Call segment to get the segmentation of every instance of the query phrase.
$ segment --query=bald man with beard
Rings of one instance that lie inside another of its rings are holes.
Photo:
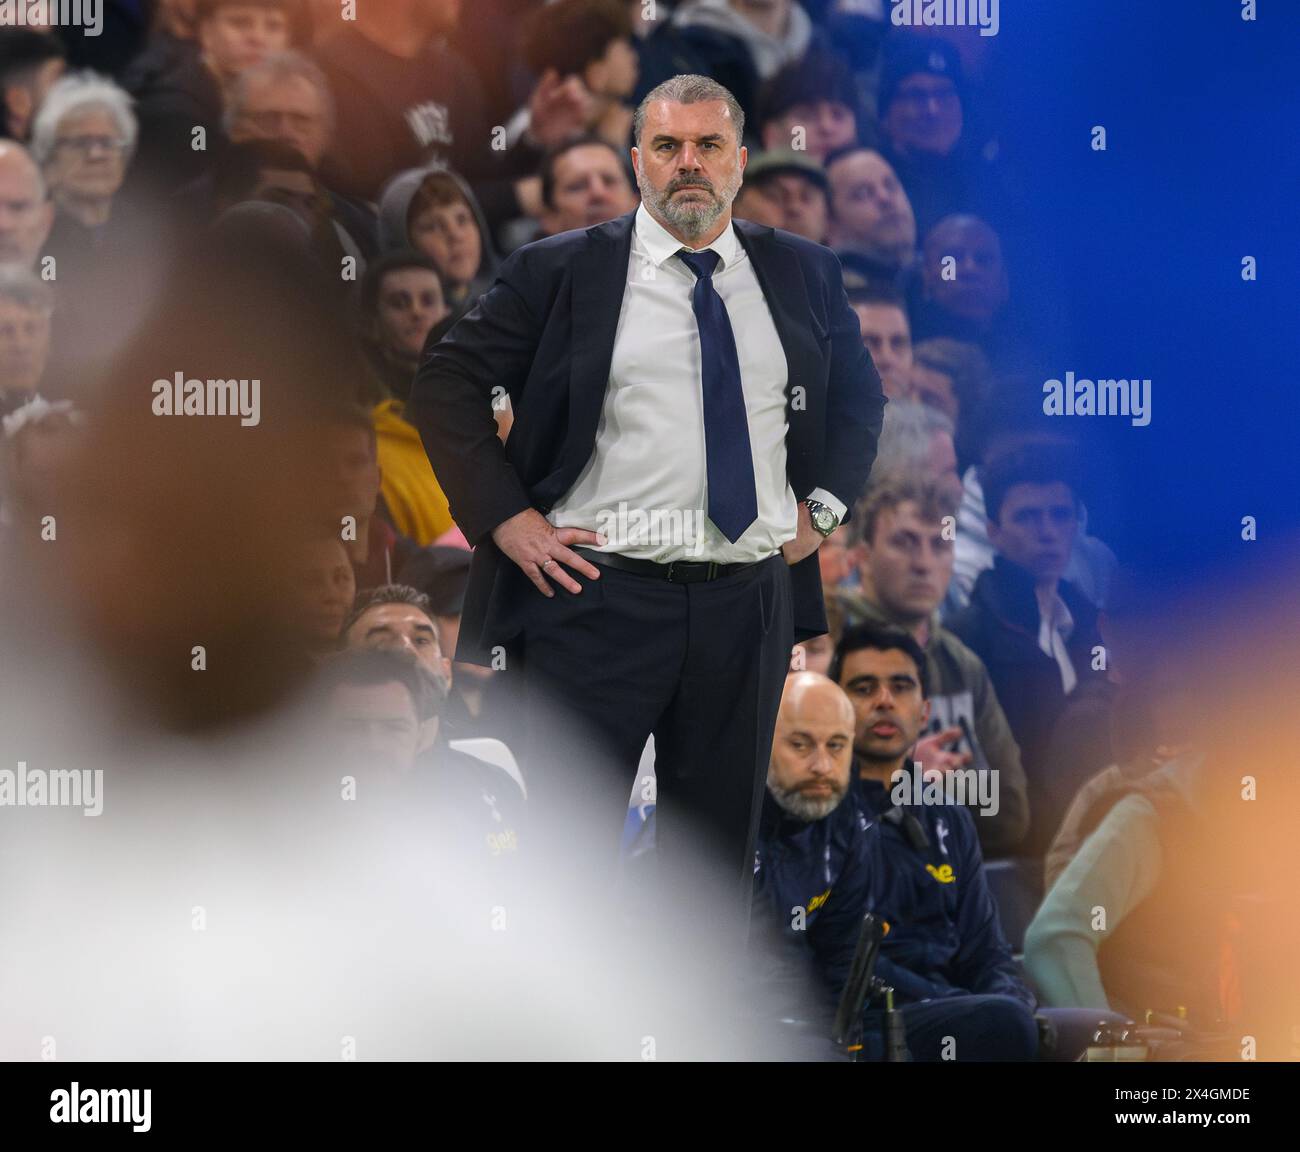
[[[785,1016],[808,1021],[811,1029],[828,1037],[835,999],[845,983],[869,894],[869,824],[859,811],[850,791],[855,715],[850,699],[838,685],[819,673],[801,672],[787,676],[775,729],[754,865],[753,946],[763,969],[765,998]]]

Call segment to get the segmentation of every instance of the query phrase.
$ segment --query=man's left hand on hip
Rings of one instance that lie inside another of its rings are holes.
[[[788,565],[795,564],[817,551],[824,538],[813,525],[807,504],[801,501],[798,505],[798,525],[796,537],[782,545],[782,552]]]

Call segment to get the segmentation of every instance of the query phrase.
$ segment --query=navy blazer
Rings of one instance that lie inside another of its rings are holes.
[[[492,286],[442,340],[426,347],[405,415],[417,428],[454,518],[474,549],[456,659],[484,665],[521,630],[518,609],[526,596],[540,595],[515,564],[501,554],[489,534],[499,523],[532,506],[544,514],[573,486],[594,452],[629,266],[635,212],[599,225],[543,239],[515,251],[500,267]],[[878,375],[861,340],[859,324],[845,294],[838,260],[831,250],[789,233],[739,220],[734,223],[768,304],[788,363],[787,475],[798,500],[820,486],[851,506],[861,495],[875,457],[885,402]],[[816,553],[792,567],[795,639],[804,639],[827,632]],[[491,401],[509,394],[515,422],[505,446],[498,440]]]

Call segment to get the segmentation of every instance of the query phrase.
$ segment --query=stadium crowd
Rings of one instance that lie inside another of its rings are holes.
[[[673,74],[702,73],[726,85],[744,108],[748,164],[733,214],[831,246],[889,402],[872,480],[819,554],[831,632],[794,648],[774,743],[755,868],[753,950],[813,964],[829,1001],[843,989],[865,911],[889,922],[876,970],[901,1007],[915,1059],[1022,1059],[1081,1052],[1100,1018],[1187,1021],[1210,1030],[1242,1016],[1241,958],[1198,919],[1197,907],[1234,908],[1236,874],[1213,863],[1179,869],[1221,802],[1190,710],[1169,707],[1117,658],[1127,592],[1116,556],[1094,530],[1080,448],[1041,414],[1032,316],[1042,307],[1017,297],[1015,244],[1024,244],[1021,195],[990,96],[992,44],[971,27],[893,28],[887,5],[836,0],[391,0],[342,6],[334,0],[105,0],[105,31],[0,27],[0,412],[3,416],[3,560],[7,604],[77,601],[106,646],[118,645],[165,727],[198,732],[275,706],[306,680],[339,747],[412,781],[473,868],[527,859],[531,823],[510,670],[454,660],[472,551],[405,410],[422,353],[454,328],[521,245],[632,212],[640,199],[628,152],[636,102]],[[164,651],[195,630],[239,656],[195,693],[166,682]],[[217,393],[246,427],[160,420],[156,380],[175,414],[210,412],[214,383],[262,386]],[[1040,1009],[1087,1009],[1084,1040],[1056,1038]],[[66,540],[85,525],[83,562],[48,558],[52,521]],[[643,851],[652,807],[631,799],[627,853]],[[511,435],[510,396],[494,403],[500,438]],[[1089,923],[1096,904],[1111,910],[1104,929]],[[1184,947],[1198,924],[1207,946]]]

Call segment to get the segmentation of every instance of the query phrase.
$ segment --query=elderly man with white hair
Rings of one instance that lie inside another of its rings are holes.
[[[53,210],[53,224],[35,270],[58,289],[54,345],[49,374],[56,395],[82,396],[89,378],[104,367],[159,291],[160,277],[173,237],[169,220],[122,186],[136,154],[139,133],[131,97],[111,80],[88,70],[65,76],[51,87],[34,119],[30,147]]]
[[[74,232],[79,242],[97,245],[113,213],[114,199],[120,189],[136,145],[138,130],[130,96],[114,82],[89,71],[63,77],[51,87],[34,120],[30,151],[41,168],[57,213],[52,241],[62,248],[63,232]]]

